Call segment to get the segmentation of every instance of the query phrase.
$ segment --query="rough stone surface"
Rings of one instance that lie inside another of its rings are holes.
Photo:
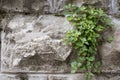
[[[80,73],[78,74],[0,74],[0,80],[85,80],[85,78],[84,74]],[[91,79],[94,80],[119,80],[120,79],[120,75],[118,74],[103,74],[101,75],[95,76]]]
[[[119,59],[120,55],[120,20],[114,18],[112,19],[114,24],[114,28],[113,35],[108,31],[108,34],[107,31],[103,34],[106,34],[103,36],[107,37],[108,35],[110,36],[106,39],[109,39],[109,37],[113,36],[113,41],[109,43],[110,42],[107,42],[103,43],[101,47],[99,49],[101,57],[102,63],[102,70],[103,72],[107,72],[120,73],[120,57]]]
[[[59,9],[60,11],[63,7],[65,5],[70,1],[68,0],[2,0],[1,3],[1,8],[4,10],[9,11],[9,10],[13,12],[28,12],[33,13],[34,12],[41,13],[45,12],[43,13],[54,13],[59,12]]]
[[[65,75],[62,74],[60,75],[49,75],[48,80],[84,80],[84,74],[63,74]]]
[[[95,75],[92,80],[120,80],[120,18],[120,0],[0,0],[0,11],[5,12],[3,11],[7,12],[8,16],[4,19],[3,19],[1,24],[0,25],[0,31],[2,30],[1,35],[1,53],[0,57],[1,59],[0,66],[1,64],[0,76],[0,80],[85,80],[84,74],[83,73],[75,74],[64,74],[70,72],[70,61],[74,60],[76,57],[71,50],[71,46],[65,46],[63,42],[63,39],[67,30],[71,30],[72,28],[71,24],[65,19],[66,18],[53,16],[54,13],[61,12],[63,8],[63,6],[67,4],[72,2],[74,4],[80,6],[85,3],[86,4],[90,4],[95,6],[98,7],[104,8],[108,14],[118,18],[119,19],[112,18],[114,25],[114,26],[113,30],[106,30],[103,34],[105,40],[106,38],[106,42],[103,43],[99,48],[99,52],[101,59],[102,64],[101,68],[102,74],[98,75]],[[113,41],[111,42],[110,43],[107,39],[112,36],[113,36]],[[11,13],[16,16],[12,16],[8,13]],[[33,14],[37,15],[38,16],[33,16]],[[40,16],[39,17],[40,14],[44,14]],[[45,14],[49,14],[50,15],[45,15]],[[46,73],[48,74],[43,74]],[[1,27],[2,24],[2,28]]]
[[[95,80],[120,80],[120,75],[118,74],[101,74],[103,75],[95,76]]]
[[[79,6],[84,3],[95,5],[99,7],[104,8],[108,13],[113,15],[117,17],[119,17],[120,15],[120,0],[1,0],[0,9],[1,9],[8,12],[10,11],[11,12],[21,12],[36,13],[56,13],[61,11],[66,4],[71,3],[72,3]]]
[[[0,74],[0,80],[48,80],[47,77],[48,79],[48,75],[43,74],[37,75],[39,74],[24,74],[20,73],[22,74]]]
[[[38,71],[47,72],[45,71],[52,72],[56,72],[54,71],[62,72],[66,71],[67,67],[66,59],[67,59],[71,52],[71,47],[69,46],[65,46],[63,40],[66,31],[72,29],[72,27],[69,23],[65,18],[58,17],[47,15],[43,15],[38,17],[32,16],[16,15],[11,19],[5,29],[5,31],[7,27],[9,31],[2,32],[2,53],[1,51],[2,57],[2,71],[4,72],[8,71],[12,72],[17,71],[17,72],[22,71]],[[4,19],[3,21],[3,27],[5,26]]]
[[[4,74],[0,74],[0,80],[21,80],[15,77],[16,75]]]

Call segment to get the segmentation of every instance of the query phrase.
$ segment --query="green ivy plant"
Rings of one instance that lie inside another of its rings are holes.
[[[93,74],[99,72],[99,70],[100,62],[96,60],[97,50],[97,48],[99,44],[101,35],[100,35],[106,27],[111,27],[110,20],[102,9],[98,9],[91,6],[86,6],[88,7],[82,6],[80,7],[70,4],[66,6],[65,5],[64,14],[67,18],[68,21],[72,24],[74,28],[73,30],[69,30],[66,34],[65,39],[66,44],[70,44],[74,47],[72,48],[77,51],[78,58],[74,61],[71,64],[72,71],[74,74],[77,70],[81,70],[86,72],[86,80],[90,80],[92,78]]]

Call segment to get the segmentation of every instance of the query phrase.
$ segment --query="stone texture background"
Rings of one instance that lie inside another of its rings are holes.
[[[4,12],[6,15],[6,17],[0,19],[1,21],[0,28],[1,38],[0,42],[1,44],[1,65],[0,76],[0,80],[84,80],[84,73],[80,73],[72,74],[70,72],[70,62],[76,58],[76,56],[72,50],[71,46],[65,46],[63,42],[63,39],[67,30],[71,30],[73,28],[71,24],[67,21],[65,17],[59,17],[53,15],[56,13],[58,13],[62,11],[64,6],[67,4],[71,3],[80,6],[83,4],[90,4],[105,9],[108,14],[111,18],[114,25],[114,29],[106,30],[103,34],[104,38],[107,39],[112,36],[113,37],[113,41],[111,42],[107,41],[103,43],[103,44],[99,46],[99,56],[101,59],[102,64],[101,69],[102,73],[99,75],[95,75],[92,80],[120,80],[120,0],[0,0],[0,13]]]

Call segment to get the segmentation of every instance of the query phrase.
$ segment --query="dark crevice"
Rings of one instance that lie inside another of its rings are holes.
[[[28,80],[28,75],[24,73],[18,73],[16,77],[17,78],[21,80]]]

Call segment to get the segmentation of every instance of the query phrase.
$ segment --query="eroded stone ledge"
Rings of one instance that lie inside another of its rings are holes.
[[[0,80],[85,80],[85,78],[84,74],[80,73],[76,74],[0,74]],[[120,75],[118,74],[103,74],[101,75],[95,76],[91,79],[94,80],[119,80],[120,79]]]

